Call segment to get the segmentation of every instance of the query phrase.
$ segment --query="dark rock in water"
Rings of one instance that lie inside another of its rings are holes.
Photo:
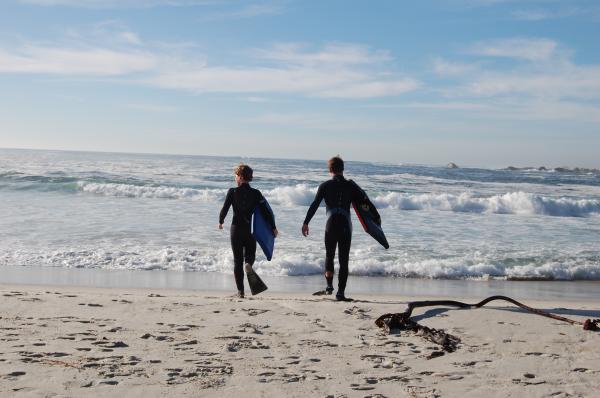
[[[547,168],[543,166],[542,166],[538,168],[538,171],[547,171]]]
[[[459,168],[459,166],[452,162],[448,163],[446,167],[449,168],[454,169]]]
[[[519,168],[512,166],[508,166],[506,169],[506,170],[513,171],[519,170]]]

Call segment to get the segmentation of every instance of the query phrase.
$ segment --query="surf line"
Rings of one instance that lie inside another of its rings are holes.
[[[499,300],[507,301],[534,314],[569,323],[573,325],[582,325],[584,330],[596,331],[600,330],[600,319],[588,319],[584,321],[580,321],[563,317],[538,309],[530,307],[515,300],[509,297],[496,295],[498,296],[491,296],[475,304],[471,304],[449,300],[419,301],[409,302],[407,310],[402,313],[387,313],[380,316],[375,322],[377,326],[383,329],[389,334],[396,330],[409,330],[421,335],[424,338],[441,346],[444,351],[448,352],[454,352],[458,347],[460,339],[441,330],[427,327],[419,324],[415,321],[411,319],[412,311],[416,308],[434,306],[450,306],[468,309],[480,308],[492,301]],[[443,351],[431,353],[428,359],[443,355]]]

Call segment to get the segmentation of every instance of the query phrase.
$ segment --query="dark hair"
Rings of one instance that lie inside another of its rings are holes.
[[[341,173],[344,171],[344,162],[339,155],[337,155],[328,160],[328,165],[329,171],[336,174]]]
[[[253,169],[249,166],[245,164],[241,163],[243,164],[238,165],[234,170],[235,175],[240,176],[246,181],[248,182],[252,181],[253,177]]]

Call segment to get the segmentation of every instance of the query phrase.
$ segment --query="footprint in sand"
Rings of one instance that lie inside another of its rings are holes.
[[[232,339],[233,341],[228,342],[224,347],[226,351],[231,352],[236,352],[242,349],[269,349],[270,347],[264,344],[260,341],[253,337],[245,336],[247,337],[237,336],[222,336],[220,337],[215,337],[215,339]]]
[[[354,383],[352,384],[350,384],[350,388],[353,390],[362,391],[373,390],[376,388],[370,385],[362,385]]]
[[[168,378],[166,379],[167,384],[180,384],[193,382],[195,387],[206,388],[210,388],[217,387],[225,383],[225,377],[233,374],[233,367],[228,363],[216,359],[211,361],[209,360],[195,361],[195,365],[183,368],[166,368]]]
[[[261,326],[254,324],[249,323],[245,323],[243,324],[238,326],[238,332],[244,333],[255,334],[263,334],[262,329],[265,329],[270,327],[267,325]]]
[[[404,366],[404,362],[398,358],[390,356],[374,354],[366,354],[361,356],[361,360],[363,360],[373,363],[373,368],[394,369],[403,372],[411,369],[410,367]]]
[[[494,361],[487,359],[485,360],[477,361],[457,362],[453,362],[452,364],[456,366],[466,368],[470,368],[474,367],[478,364],[490,363]]]
[[[587,372],[590,370],[586,368],[575,368],[571,371],[575,372],[579,372],[582,373]]]
[[[326,327],[326,325],[324,325],[322,319],[318,318],[317,318],[313,320],[312,319],[311,324],[312,324],[322,329],[325,329]]]
[[[103,340],[101,341],[97,341],[90,344],[102,346],[104,348],[112,349],[113,348],[125,348],[130,346],[121,341],[113,342],[107,340]]]
[[[2,376],[5,378],[10,379],[17,379],[17,378],[26,374],[26,372],[22,371],[14,371],[12,372]]]
[[[263,314],[267,312],[269,312],[269,310],[263,309],[255,309],[251,308],[245,309],[247,308],[242,308],[242,311],[247,312],[247,315],[250,316],[255,316]]]
[[[370,308],[362,308],[355,306],[352,307],[345,310],[344,309],[344,313],[349,315],[353,315],[358,319],[364,320],[365,319],[369,319],[373,318],[368,314],[371,310]]]
[[[339,345],[328,341],[311,339],[304,339],[300,341],[298,345],[302,346],[306,346],[318,348],[330,347],[334,348],[335,347],[339,347]]]

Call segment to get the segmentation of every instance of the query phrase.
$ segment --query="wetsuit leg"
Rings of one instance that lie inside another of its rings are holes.
[[[256,240],[249,229],[245,237],[244,247],[244,251],[245,263],[253,265],[255,261],[256,251]]]
[[[244,249],[244,243],[243,236],[240,232],[236,227],[232,224],[230,232],[231,243],[234,259],[234,275],[236,284],[238,291],[244,292],[244,275],[243,271]]]
[[[331,275],[331,278],[333,278],[334,270],[334,259],[336,250],[337,242],[337,237],[334,231],[328,231],[326,228],[325,235],[326,258],[325,261],[325,271]]]
[[[351,226],[347,217],[340,215],[333,215],[328,220],[326,227],[326,248],[328,256],[327,255],[326,268],[330,265],[332,272],[334,267],[333,264],[336,246],[338,246],[338,259],[340,265],[338,279],[338,294],[343,294],[345,289],[348,276],[348,272],[349,254],[351,242]],[[330,253],[332,257],[328,257]]]
[[[338,292],[344,292],[346,286],[348,275],[349,254],[351,245],[351,233],[347,230],[340,238],[338,241],[338,258],[340,266],[339,270],[338,281]]]

